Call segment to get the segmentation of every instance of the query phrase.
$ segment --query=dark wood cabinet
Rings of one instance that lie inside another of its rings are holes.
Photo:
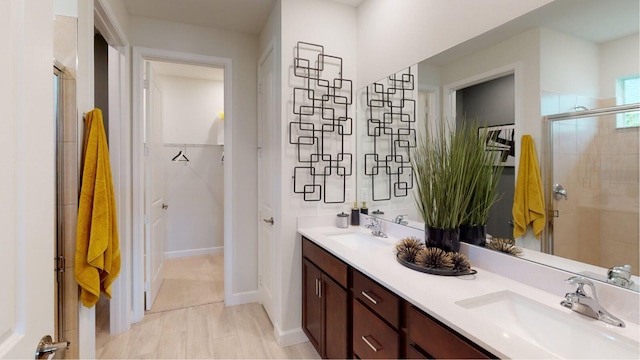
[[[322,272],[312,263],[306,259],[303,259],[303,312],[302,317],[303,325],[303,329],[312,344],[320,354],[320,345],[323,341],[322,337],[322,300],[318,295],[319,282],[322,276]]]
[[[349,357],[349,342],[350,338],[349,329],[348,303],[349,299],[347,290],[328,273],[333,274],[347,285],[347,265],[303,237],[303,285],[302,324],[303,330],[322,358],[339,358],[343,359]]]
[[[303,285],[302,324],[303,330],[322,358],[387,358],[436,359],[495,358],[491,354],[414,306],[372,279],[342,261],[311,241],[302,237],[302,277]]]
[[[422,353],[425,357],[435,359],[484,359],[495,358],[494,356],[481,349],[476,345],[421,311],[412,305],[407,313],[408,345],[414,349],[413,356],[417,353]]]
[[[394,329],[373,313],[358,300],[353,299],[353,352],[356,357],[363,359],[395,359],[400,358],[400,337],[396,329]]]

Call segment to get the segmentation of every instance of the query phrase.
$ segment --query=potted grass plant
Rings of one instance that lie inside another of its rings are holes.
[[[422,217],[425,224],[425,232],[426,246],[440,248],[446,251],[458,252],[460,245],[460,226],[465,223],[469,215],[469,207],[473,198],[473,192],[479,180],[485,172],[484,167],[487,161],[482,140],[478,134],[477,127],[470,123],[464,122],[453,131],[445,122],[441,122],[433,131],[425,124],[424,133],[418,137],[418,141],[411,158],[411,165],[415,176],[417,189],[414,198],[418,210]]]
[[[485,155],[483,163],[478,165],[478,176],[466,211],[467,215],[460,227],[460,240],[469,243],[480,246],[485,246],[486,240],[486,224],[489,217],[489,212],[491,208],[499,199],[497,192],[497,187],[503,170],[503,166],[495,166],[495,161],[494,157],[484,150],[484,142],[482,151]],[[481,128],[478,138],[483,140],[487,138],[486,131]]]

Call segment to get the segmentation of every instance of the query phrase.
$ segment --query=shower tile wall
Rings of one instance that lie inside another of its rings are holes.
[[[639,252],[639,230],[638,226],[639,216],[639,173],[640,175],[638,152],[638,128],[616,128],[616,116],[612,115],[605,118],[600,122],[599,135],[601,142],[601,164],[600,179],[601,183],[600,192],[601,256],[600,260],[603,267],[607,267],[630,264],[634,274],[638,275],[640,263]]]
[[[71,342],[70,349],[64,353],[64,358],[70,359],[78,358],[78,288],[74,278],[74,262],[76,225],[78,202],[78,134],[78,126],[76,100],[76,84],[75,80],[77,18],[57,15],[54,21],[54,58],[66,68],[62,76],[62,102],[63,106],[62,123],[62,137],[57,140],[62,143],[63,183],[58,209],[63,215],[62,233],[63,249],[63,255],[66,259],[64,271],[64,325],[62,337]]]
[[[607,268],[616,265],[631,264],[634,274],[638,275],[639,261],[638,233],[639,203],[638,128],[617,129],[615,115],[605,117],[558,121],[553,124],[554,134],[553,140],[554,152],[553,182],[562,184],[568,191],[568,200],[555,201],[555,207],[561,216],[554,221],[554,254]],[[542,93],[543,115],[571,111],[575,103],[590,109],[615,105],[615,100],[596,101],[572,95],[549,93]]]

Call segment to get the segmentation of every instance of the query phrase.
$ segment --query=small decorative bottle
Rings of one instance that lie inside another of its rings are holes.
[[[351,225],[358,226],[359,224],[359,210],[357,206],[357,202],[354,201],[352,210],[351,211]]]
[[[362,203],[362,207],[360,209],[360,213],[364,214],[368,214],[368,208],[366,206],[366,202],[363,201]]]

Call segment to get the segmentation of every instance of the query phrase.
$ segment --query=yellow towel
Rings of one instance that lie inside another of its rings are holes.
[[[513,236],[516,238],[524,234],[528,225],[531,224],[536,238],[539,238],[545,225],[545,206],[539,167],[535,149],[531,135],[522,135],[521,148],[519,167],[515,189],[512,213],[514,220],[514,225]]]
[[[83,305],[89,307],[95,305],[99,299],[101,291],[111,298],[111,285],[118,275],[120,270],[120,255],[115,202],[106,136],[103,123],[102,113],[100,109],[95,109],[86,114],[82,180],[78,212],[75,261],[75,278],[81,288],[80,298]]]

